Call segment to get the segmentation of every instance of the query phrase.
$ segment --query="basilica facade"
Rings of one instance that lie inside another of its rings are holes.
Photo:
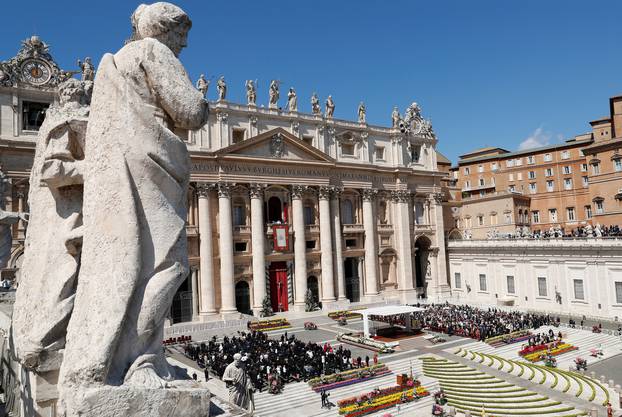
[[[289,90],[287,104],[279,105],[278,83],[270,84],[270,102],[264,106],[257,102],[255,89],[247,87],[248,103],[230,103],[226,98],[226,84],[220,79],[217,99],[210,102],[209,120],[201,130],[175,132],[186,142],[191,158],[191,184],[188,194],[187,238],[191,273],[176,295],[171,314],[173,322],[204,319],[239,312],[257,315],[266,302],[276,311],[303,310],[311,297],[325,309],[344,307],[351,303],[388,300],[414,301],[417,297],[443,295],[449,291],[445,251],[443,200],[447,199],[445,183],[448,174],[439,169],[435,133],[414,102],[401,118],[394,115],[391,128],[366,124],[364,105],[359,106],[357,122],[333,119],[334,101],[329,97],[325,111],[320,111],[316,96],[312,100],[312,113],[298,112],[294,89]],[[55,98],[57,84],[73,74],[58,68],[44,43],[35,37],[26,41],[16,57],[0,63],[0,161],[2,165],[4,192],[4,212],[27,212],[28,183],[37,135],[47,107]],[[27,224],[22,221],[1,227],[8,243],[2,252],[3,276],[19,280],[19,266]],[[205,82],[197,87],[207,90]]]

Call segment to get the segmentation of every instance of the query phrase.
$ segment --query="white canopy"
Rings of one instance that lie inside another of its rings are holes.
[[[363,315],[364,333],[364,337],[369,338],[369,316],[391,316],[423,311],[426,309],[422,308],[404,305],[388,305],[385,306],[367,309],[359,311]],[[407,329],[410,329],[410,320],[406,320],[406,325]]]

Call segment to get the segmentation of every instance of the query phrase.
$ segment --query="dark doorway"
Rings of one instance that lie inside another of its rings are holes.
[[[421,237],[416,240],[415,245],[416,250],[415,255],[415,286],[419,291],[419,292],[425,299],[427,286],[426,275],[428,267],[428,259],[431,242],[427,237]]]
[[[313,296],[314,301],[319,304],[319,289],[318,280],[316,276],[309,276],[307,280],[307,286],[308,288],[311,292]]]
[[[245,281],[239,281],[235,286],[236,307],[239,312],[246,314],[252,314],[250,303],[250,291],[248,283]]]
[[[274,196],[268,200],[268,222],[283,222],[282,213],[282,206],[281,201],[278,197]]]
[[[270,294],[273,312],[288,311],[288,287],[287,266],[285,262],[272,262],[269,267],[270,285]]]
[[[190,273],[181,285],[174,296],[171,308],[171,319],[172,323],[175,323],[192,321],[192,299],[191,276]]]
[[[344,262],[344,270],[346,286],[346,297],[352,302],[360,302],[360,278],[358,274],[358,262],[357,258],[346,258]]]

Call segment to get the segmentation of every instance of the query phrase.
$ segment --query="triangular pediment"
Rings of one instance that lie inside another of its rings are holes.
[[[215,154],[222,156],[244,156],[279,160],[296,161],[307,161],[326,162],[333,163],[334,159],[328,155],[281,128],[277,128],[219,150]]]

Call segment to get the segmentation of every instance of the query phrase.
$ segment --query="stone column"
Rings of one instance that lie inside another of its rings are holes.
[[[430,212],[431,222],[435,231],[436,246],[438,249],[436,260],[436,275],[433,276],[435,287],[433,291],[442,293],[445,295],[449,295],[450,289],[447,277],[447,270],[445,260],[445,246],[444,225],[442,207],[442,193],[433,193],[428,200],[430,205],[431,213]]]
[[[253,291],[254,296],[253,301],[253,310],[257,313],[261,310],[263,300],[266,295],[265,260],[265,240],[266,236],[264,226],[263,201],[263,194],[264,186],[257,184],[250,184],[250,190],[251,212],[251,233],[252,255]]]
[[[292,198],[292,219],[294,235],[294,259],[295,289],[294,308],[299,311],[304,311],[305,307],[305,296],[307,289],[307,269],[306,252],[305,229],[303,208],[302,195],[305,191],[305,187],[298,185],[293,185],[291,194]]]
[[[233,246],[232,212],[230,192],[231,188],[230,184],[224,183],[218,183],[218,189],[219,211],[219,246],[220,268],[221,300],[221,313],[233,313],[237,311],[235,300],[234,273]]]
[[[334,268],[337,278],[338,300],[346,300],[345,289],[345,284],[344,263],[342,249],[343,251],[342,240],[342,232],[340,216],[340,197],[341,189],[334,187],[331,193],[331,208],[333,219],[333,241],[335,246],[333,251],[334,257]]]
[[[333,271],[333,258],[332,239],[331,226],[330,203],[330,188],[323,186],[319,188],[319,206],[320,228],[321,262],[322,274],[322,302],[328,302],[335,301]]]
[[[376,235],[377,234],[376,225],[376,220],[374,215],[373,204],[377,191],[376,189],[362,189],[363,209],[363,217],[365,240],[364,239],[365,251],[365,296],[374,296],[378,294],[378,283],[377,279],[378,263],[378,255]]]
[[[230,145],[229,125],[228,124],[228,113],[224,112],[219,112],[216,114],[219,127],[220,139],[219,137],[221,148],[226,147]]]
[[[200,270],[199,291],[201,295],[201,304],[199,310],[199,314],[203,316],[215,315],[216,311],[214,283],[213,244],[213,232],[211,214],[211,191],[214,187],[214,184],[200,183],[196,187],[198,198],[198,211],[199,238]]]
[[[412,194],[406,190],[400,190],[391,192],[392,200],[396,207],[394,211],[396,215],[394,227],[394,234],[398,258],[398,289],[401,291],[409,291],[414,289],[413,282],[413,273],[412,250],[410,227],[410,215],[409,202]]]
[[[192,302],[192,321],[195,321],[199,319],[199,306],[200,300],[198,288],[198,270],[196,266],[192,266],[190,269],[191,273],[191,280]]]

